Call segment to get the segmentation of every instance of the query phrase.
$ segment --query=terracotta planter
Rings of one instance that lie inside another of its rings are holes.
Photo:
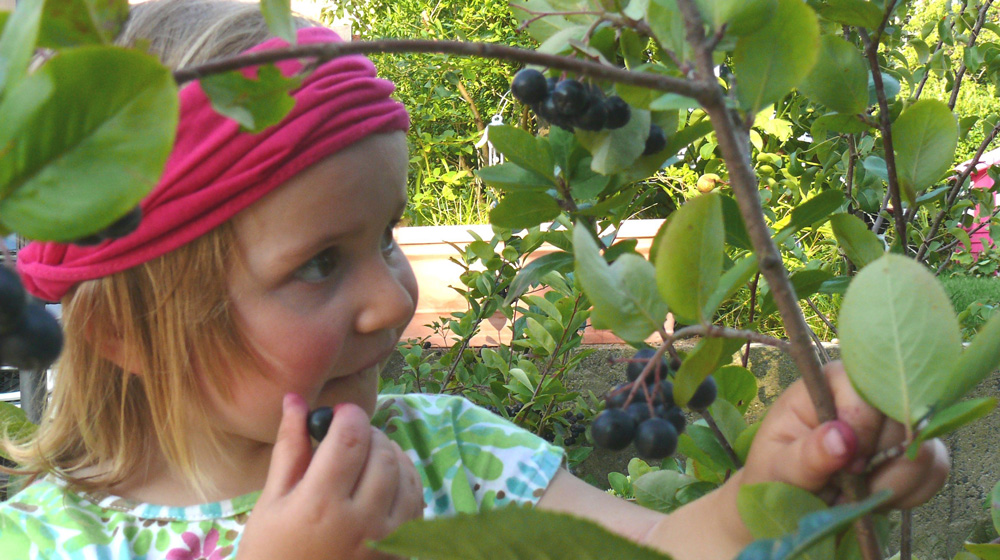
[[[475,240],[468,232],[474,230],[482,239],[490,239],[493,231],[489,225],[468,226],[443,226],[400,228],[397,232],[397,241],[412,264],[419,285],[420,295],[415,316],[403,334],[403,338],[422,338],[429,335],[431,344],[437,346],[447,346],[451,343],[435,335],[426,325],[453,312],[467,310],[467,303],[451,286],[462,287],[459,277],[463,269],[448,259],[457,256],[457,251],[448,242],[464,247]],[[622,224],[618,239],[638,239],[636,250],[647,256],[656,232],[663,220],[630,220]],[[471,341],[472,346],[493,345],[509,342],[510,332],[508,323],[502,314],[498,313],[480,327],[480,332]],[[595,331],[588,327],[584,334],[584,344],[622,344],[620,339],[605,331]],[[529,260],[556,251],[555,247],[544,245],[533,253]]]

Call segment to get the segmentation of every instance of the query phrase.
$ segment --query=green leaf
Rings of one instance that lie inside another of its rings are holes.
[[[555,351],[556,344],[555,340],[542,324],[532,317],[528,317],[526,323],[528,333],[533,343],[539,345],[550,355]]]
[[[737,493],[737,508],[742,519],[755,539],[782,537],[797,530],[800,520],[810,513],[826,510],[827,506],[820,498],[802,488],[778,482],[743,485]],[[803,558],[816,560],[833,558],[835,551],[835,541],[831,538],[823,540],[805,552]]]
[[[656,281],[661,295],[676,317],[683,323],[700,323],[710,318],[705,312],[706,303],[718,284],[721,276],[724,251],[724,231],[720,195],[710,193],[690,200],[674,213],[659,245],[656,260]]]
[[[878,5],[865,0],[828,0],[824,3],[820,3],[818,9],[819,13],[823,18],[840,23],[845,25],[863,27],[874,30],[880,25],[882,18],[882,12]]]
[[[819,51],[819,27],[815,13],[802,0],[779,0],[777,10],[769,22],[753,34],[739,38],[733,55],[734,71],[737,77],[737,93],[741,106],[751,114],[755,114],[764,107],[778,100],[799,84],[809,73],[816,61]]]
[[[697,479],[673,470],[661,470],[644,475],[633,481],[633,488],[636,500],[639,505],[664,513],[670,513],[681,505],[675,496],[679,490],[696,482]]]
[[[135,207],[159,179],[173,145],[178,113],[177,87],[169,70],[153,57],[137,51],[113,47],[81,47],[61,53],[19,83],[0,105],[0,122],[16,121],[23,108],[17,101],[25,98],[18,90],[35,91],[54,88],[42,105],[34,107],[19,131],[0,127],[0,182],[0,225],[33,240],[70,241],[103,229]]]
[[[913,204],[917,197],[917,193],[934,184],[950,169],[954,160],[958,137],[958,126],[956,118],[946,104],[938,100],[923,99],[906,108],[892,126],[892,134],[896,158],[896,166],[900,185],[909,203]]]
[[[129,14],[129,4],[127,0],[50,0],[45,3],[38,40],[39,46],[55,49],[96,44],[111,44],[120,32]]]
[[[677,405],[681,406],[685,405],[705,378],[714,372],[724,348],[724,341],[720,338],[704,338],[699,342],[688,356],[684,359],[680,368],[676,374],[674,382],[674,399]]]
[[[576,261],[576,274],[588,298],[593,304],[591,319],[595,328],[609,329],[626,341],[639,342],[661,328],[666,317],[667,307],[655,289],[655,273],[653,265],[640,256],[633,254],[623,254],[609,267],[601,255],[596,242],[590,234],[586,226],[579,224],[574,229],[573,238]]]
[[[934,413],[929,422],[907,448],[906,456],[910,459],[915,459],[920,447],[923,442],[952,432],[965,425],[985,416],[994,410],[997,404],[997,398],[989,397],[960,402]]]
[[[30,421],[22,409],[8,402],[0,402],[0,428],[6,431],[7,436],[16,441],[30,436],[35,430],[38,427]],[[0,448],[0,457],[8,458]]]
[[[965,543],[964,548],[982,560],[1000,560],[1000,544],[981,544]]]
[[[726,238],[726,243],[744,250],[752,250],[752,244],[737,203],[732,197],[726,196],[721,196],[722,209]]]
[[[531,507],[512,505],[475,514],[459,514],[455,516],[407,522],[374,546],[381,551],[405,557],[440,560],[522,560],[526,558],[572,558],[576,560],[605,560],[609,558],[628,558],[632,560],[668,560],[669,556],[642,546],[626,538],[611,532],[594,522],[565,514],[546,511]]]
[[[749,453],[750,448],[762,422],[758,421],[747,427],[739,436],[733,444],[733,450],[741,461],[745,463]]]
[[[561,209],[556,201],[549,194],[538,192],[513,192],[505,195],[490,212],[490,223],[498,227],[515,230],[530,228],[554,219],[561,213]]]
[[[757,385],[756,378],[750,370],[741,366],[731,365],[721,368],[712,374],[718,386],[718,397],[731,403],[741,414],[745,414],[750,404],[757,396]]]
[[[883,84],[883,89],[887,100],[891,101],[901,92],[901,85],[898,79],[891,75],[884,72],[880,72]],[[869,82],[869,96],[868,105],[871,106],[877,104],[877,95],[873,75],[869,74],[868,78]]]
[[[776,235],[776,241],[780,242],[795,232],[801,229],[829,219],[832,213],[840,209],[846,203],[846,198],[841,190],[832,189],[824,191],[794,207],[791,212],[790,222]]]
[[[753,33],[769,22],[772,18],[778,6],[778,0],[694,0],[701,12],[704,20],[717,30],[728,23],[727,32],[738,36]]]
[[[743,431],[748,427],[741,412],[731,403],[724,399],[717,398],[709,407],[709,411],[728,444],[732,445]]]
[[[260,8],[263,16],[272,35],[283,39],[292,45],[296,44],[296,33],[291,14],[291,0],[260,0]]]
[[[843,363],[852,384],[865,399],[883,413],[907,426],[914,426],[948,391],[950,373],[961,354],[961,335],[959,325],[947,294],[933,275],[921,264],[896,254],[886,254],[862,270],[854,279],[849,287],[841,309],[839,330]]]
[[[543,138],[537,138],[529,133],[518,128],[506,125],[489,126],[489,139],[497,151],[503,154],[507,160],[521,167],[535,172],[544,177],[554,180],[555,163],[551,147],[548,141]]]
[[[823,283],[833,278],[832,274],[823,270],[817,269],[802,269],[794,272],[790,275],[790,280],[795,291],[796,297],[800,300],[808,297],[818,292]],[[763,317],[769,315],[777,310],[772,293],[769,292],[761,298],[761,307],[760,312]]]
[[[560,271],[571,270],[575,259],[571,253],[558,251],[534,259],[520,270],[510,284],[507,295],[504,301],[504,305],[511,305],[513,301],[525,293],[532,286],[540,282],[543,277],[553,271]]]
[[[248,77],[239,70],[209,76],[200,80],[201,87],[210,99],[213,107],[217,112],[236,121],[244,132],[259,132],[278,123],[294,108],[295,101],[289,92],[301,85],[301,77],[284,77],[279,69],[271,64],[259,67],[257,79]]]
[[[645,110],[632,108],[631,117],[625,126],[617,129],[599,132],[577,131],[576,136],[579,142],[592,154],[591,169],[596,173],[608,175],[622,171],[633,163],[644,152],[646,139],[649,135],[650,121],[650,113]]]
[[[812,70],[799,86],[801,92],[830,109],[839,113],[852,114],[860,113],[866,110],[868,98],[868,67],[860,52],[854,45],[835,35],[824,35],[821,40],[821,48],[818,60]]]
[[[24,77],[37,43],[45,0],[21,0],[14,11],[7,19],[0,37],[0,92],[7,90],[15,83]]]
[[[962,398],[973,388],[990,375],[1000,366],[1000,313],[995,313],[980,330],[950,370],[946,391],[942,396],[939,406],[947,406]]]
[[[502,164],[479,169],[475,172],[478,177],[491,187],[508,192],[522,190],[544,191],[555,187],[554,181],[535,172],[521,167],[515,163],[507,162]]]
[[[715,290],[709,296],[703,309],[706,317],[711,317],[723,302],[730,298],[741,288],[747,285],[751,277],[758,271],[756,256],[752,253],[738,261],[722,275]]]
[[[707,119],[681,129],[675,134],[669,137],[664,152],[672,156],[678,153],[681,149],[685,148],[695,141],[705,136],[713,131],[712,123]]]
[[[816,543],[829,536],[837,534],[857,519],[873,511],[890,499],[893,493],[889,490],[883,490],[862,501],[840,505],[808,514],[799,521],[798,530],[789,541],[791,546],[785,558],[789,560],[799,556]]]
[[[857,268],[862,269],[870,263],[882,257],[885,251],[882,241],[871,231],[861,219],[853,215],[841,213],[831,216],[830,221],[835,237],[849,259],[854,263]]]

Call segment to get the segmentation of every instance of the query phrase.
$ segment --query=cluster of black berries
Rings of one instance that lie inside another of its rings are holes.
[[[563,444],[567,446],[576,444],[578,442],[578,438],[586,432],[586,425],[582,423],[586,416],[580,412],[575,413],[571,411],[567,411],[564,416],[568,423],[569,436],[564,437]]]
[[[45,370],[59,357],[63,344],[63,336],[58,320],[47,311],[41,303],[30,302],[17,273],[9,267],[0,265],[0,360],[3,364],[23,370]]]
[[[508,405],[504,407],[507,416],[510,417],[516,416],[523,408],[523,404],[517,403],[513,405]],[[488,405],[483,408],[494,414],[499,416],[503,416],[502,411],[496,406],[492,405]]]
[[[142,217],[141,209],[137,206],[127,214],[103,230],[96,233],[73,241],[74,245],[85,246],[96,245],[110,239],[114,239],[123,237],[135,231],[141,223]]]
[[[636,388],[634,401],[629,398],[647,364],[654,356],[655,350],[641,349],[630,359],[626,372],[629,381],[612,389],[606,399],[606,409],[595,418],[591,426],[591,435],[597,445],[606,449],[621,450],[634,442],[639,455],[649,459],[661,459],[672,455],[676,449],[679,436],[685,430],[686,420],[683,411],[673,400],[673,384],[668,378],[676,370],[663,358],[642,380],[642,385]],[[717,385],[710,375],[697,389],[686,405],[693,411],[701,411],[707,409],[717,397]]]
[[[618,96],[605,97],[601,88],[593,84],[585,85],[574,79],[546,78],[540,71],[525,68],[516,74],[511,85],[511,91],[518,100],[527,105],[542,119],[567,130],[580,129],[590,131],[621,128],[629,122],[632,108]],[[658,152],[666,146],[666,137],[662,128],[655,124],[651,124],[642,156]]]

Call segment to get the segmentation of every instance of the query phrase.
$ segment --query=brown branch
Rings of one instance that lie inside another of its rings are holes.
[[[468,104],[472,113],[478,131],[482,132],[485,128],[485,125],[472,98],[465,87],[462,81],[458,81],[457,87],[461,96]]]
[[[966,45],[966,49],[971,48],[974,46],[985,22],[987,13],[991,6],[994,0],[987,0],[980,9],[978,16]],[[949,108],[953,110],[957,101],[958,96],[963,78],[967,70],[964,60],[955,76],[954,83],[948,104]]]
[[[693,325],[681,329],[673,333],[671,340],[677,340],[699,336],[711,338],[745,339],[749,342],[754,342],[774,347],[786,352],[791,352],[791,346],[789,342],[765,335],[755,331],[736,329],[714,325]]]
[[[939,228],[944,219],[954,206],[962,187],[974,172],[986,150],[1000,132],[1000,123],[998,123],[983,140],[968,165],[955,180],[946,197],[945,205],[935,218],[930,230],[918,250],[915,260],[920,261],[925,257],[931,241],[936,235]]]
[[[759,263],[759,268],[769,285],[790,341],[790,353],[802,376],[820,421],[836,419],[835,402],[819,361],[812,348],[809,328],[803,315],[779,252],[772,238],[762,213],[756,179],[749,160],[748,138],[737,133],[738,129],[715,77],[712,52],[705,48],[704,24],[693,0],[676,0],[685,22],[687,40],[694,47],[695,61],[699,79],[706,91],[699,101],[710,118],[719,146],[730,172],[730,181]],[[860,547],[865,560],[875,560],[882,557],[871,516],[864,516],[855,525]],[[866,482],[862,477],[842,471],[834,478],[850,501],[860,501],[868,495]]]
[[[882,136],[888,175],[888,189],[893,206],[895,230],[903,254],[907,254],[908,242],[906,232],[907,224],[904,216],[900,189],[895,161],[889,109],[877,56],[878,42],[873,42],[864,28],[858,28],[865,48],[865,52],[872,74],[879,107],[879,126]]]
[[[343,43],[319,43],[257,52],[219,59],[211,62],[178,70],[172,74],[179,85],[211,75],[249,67],[297,58],[315,58],[326,60],[345,55],[379,53],[429,53],[452,54],[532,64],[572,72],[584,77],[634,85],[665,92],[675,93],[702,101],[710,88],[689,80],[650,73],[635,72],[625,69],[590,61],[543,53],[532,50],[496,44],[469,42],[408,39],[389,39],[373,41],[355,41]]]

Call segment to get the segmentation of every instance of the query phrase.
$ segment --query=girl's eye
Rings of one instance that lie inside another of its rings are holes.
[[[297,269],[294,275],[297,279],[307,282],[313,283],[320,282],[330,277],[333,273],[336,267],[338,259],[335,249],[328,249],[317,255],[312,258],[303,265]]]
[[[381,249],[383,253],[388,254],[392,252],[396,247],[396,242],[394,236],[394,229],[396,224],[394,223],[387,228],[383,234],[381,242]]]

